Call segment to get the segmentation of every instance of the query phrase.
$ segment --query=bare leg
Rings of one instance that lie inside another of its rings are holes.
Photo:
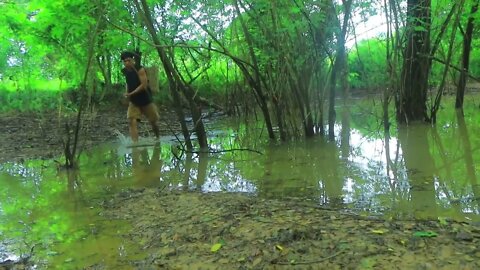
[[[137,123],[137,119],[133,118],[130,118],[129,121],[129,129],[131,138],[133,142],[138,142],[138,134]]]
[[[159,137],[159,128],[156,121],[151,121],[150,123],[151,125],[156,138],[158,139]]]

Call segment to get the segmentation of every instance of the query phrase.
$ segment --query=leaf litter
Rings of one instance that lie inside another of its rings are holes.
[[[337,209],[325,208],[303,200],[291,198],[280,200],[265,199],[242,193],[206,193],[142,189],[127,191],[103,203],[102,215],[110,219],[125,220],[132,224],[131,230],[122,236],[126,242],[141,243],[145,252],[142,259],[133,259],[128,262],[134,269],[480,269],[480,226],[473,224],[456,222],[384,220],[380,218],[354,214]]]

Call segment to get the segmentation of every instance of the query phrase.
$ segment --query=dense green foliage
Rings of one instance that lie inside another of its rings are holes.
[[[141,51],[143,64],[160,66],[159,80],[161,92],[155,96],[158,102],[169,102],[169,82],[163,68],[165,63],[159,57],[145,22],[145,4],[155,20],[156,37],[183,81],[199,95],[233,111],[248,111],[252,100],[265,100],[275,124],[286,126],[287,119],[301,115],[296,124],[311,122],[305,129],[321,126],[324,118],[323,108],[329,103],[328,95],[345,93],[347,87],[356,91],[382,94],[400,81],[403,50],[406,40],[404,31],[406,10],[393,10],[391,6],[379,6],[373,1],[346,1],[341,4],[334,1],[242,1],[238,0],[185,2],[166,0],[144,1],[75,0],[67,1],[20,0],[0,2],[3,15],[0,19],[0,98],[3,102],[2,111],[17,110],[23,111],[55,108],[59,104],[79,103],[78,96],[84,95],[92,102],[117,101],[122,98],[123,80],[118,55],[125,49]],[[463,55],[464,30],[469,19],[476,19],[478,15],[474,10],[475,2],[468,2],[458,8],[448,1],[439,0],[432,2],[432,25],[424,30],[430,32],[432,47],[438,49],[433,52],[431,74],[428,84],[435,88],[441,84],[449,50],[453,52],[446,82],[447,88],[456,85]],[[478,31],[474,31],[470,61],[470,83],[480,76],[480,57]],[[369,24],[384,29],[378,37],[365,39],[360,26],[376,14],[376,20]],[[449,11],[457,11],[461,31],[453,32],[453,19],[448,17]],[[359,41],[355,44],[347,43],[347,65],[342,64],[342,49],[345,42],[342,38]],[[378,21],[379,16],[385,20],[386,15],[378,11],[388,11],[388,24]],[[65,90],[80,92],[74,95],[62,94]],[[350,15],[350,23],[341,22],[346,15]],[[392,1],[402,7],[406,1]],[[296,134],[298,130],[288,130],[287,133]],[[90,62],[89,52],[94,54]],[[455,33],[453,44],[450,38]],[[264,110],[266,121],[269,116]],[[349,86],[344,82],[347,77]]]
[[[349,63],[350,72],[349,73],[349,78],[352,88],[368,89],[372,89],[385,87],[385,82],[388,81],[388,77],[385,71],[386,67],[385,54],[386,56],[386,45],[384,41],[380,39],[375,38],[368,40],[362,41],[353,48],[350,54]]]

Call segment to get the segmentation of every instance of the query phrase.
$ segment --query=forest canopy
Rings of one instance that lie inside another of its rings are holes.
[[[266,124],[270,137],[274,137],[272,125],[279,126],[282,139],[302,134],[307,136],[322,132],[326,120],[333,137],[334,107],[336,98],[348,99],[352,95],[369,93],[382,96],[384,107],[395,106],[395,118],[402,123],[417,121],[434,122],[443,93],[451,93],[457,96],[456,108],[463,107],[463,95],[476,85],[480,76],[480,61],[478,21],[478,1],[427,1],[411,0],[383,1],[324,0],[320,1],[298,0],[259,1],[229,0],[222,1],[132,0],[115,1],[105,0],[84,1],[2,0],[0,5],[3,15],[0,19],[0,97],[6,101],[2,111],[55,109],[60,103],[78,104],[83,96],[89,102],[107,102],[121,98],[123,83],[119,54],[125,50],[139,51],[143,65],[159,67],[158,79],[161,91],[156,97],[158,102],[174,103],[177,98],[192,109],[193,104],[207,101],[236,115],[251,110],[251,100],[255,100]],[[287,125],[287,119],[294,119],[295,125]]]

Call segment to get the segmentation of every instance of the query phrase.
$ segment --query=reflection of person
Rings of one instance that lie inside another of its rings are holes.
[[[133,52],[123,52],[121,55],[121,60],[123,61],[124,67],[122,71],[125,76],[127,90],[125,95],[130,101],[127,113],[127,117],[129,122],[129,130],[132,141],[137,142],[138,140],[138,133],[137,122],[140,118],[142,114],[147,118],[151,125],[154,133],[157,138],[159,137],[159,129],[157,123],[159,118],[156,106],[153,102],[150,91],[148,88],[148,78],[145,69],[141,66],[136,65]]]
[[[136,179],[136,184],[143,187],[154,186],[159,183],[160,176],[163,163],[161,159],[161,148],[159,142],[154,146],[152,155],[150,158],[147,148],[140,149],[138,148],[132,148],[132,168],[134,176]]]

